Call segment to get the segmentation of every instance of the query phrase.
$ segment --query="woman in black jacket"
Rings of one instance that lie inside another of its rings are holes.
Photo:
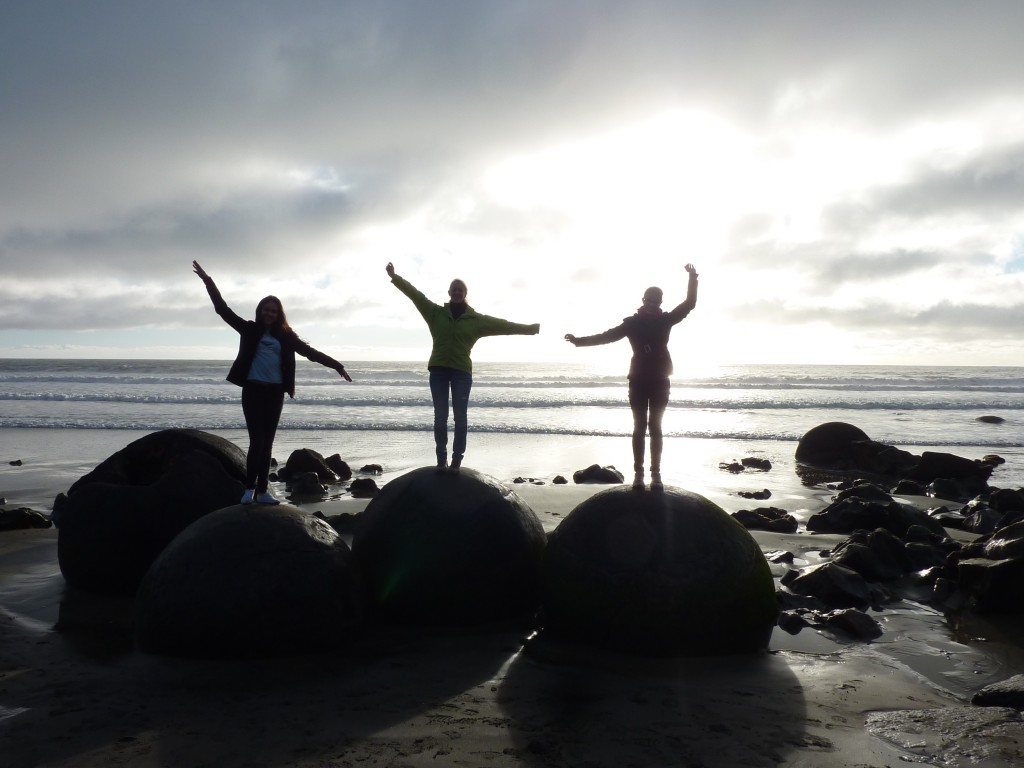
[[[633,416],[632,448],[634,460],[634,489],[644,488],[644,459],[646,434],[649,429],[651,449],[651,489],[662,490],[661,463],[663,441],[662,418],[669,402],[670,378],[673,371],[672,362],[667,346],[672,327],[686,317],[696,305],[698,274],[692,264],[686,264],[685,269],[688,274],[688,289],[686,299],[668,313],[662,310],[663,291],[657,287],[648,287],[643,296],[642,305],[635,314],[624,319],[621,324],[602,333],[586,337],[578,337],[567,333],[564,338],[576,347],[606,344],[628,337],[633,351],[628,377],[629,383],[629,401]]]
[[[193,270],[203,280],[218,315],[240,334],[238,354],[226,379],[242,388],[242,406],[250,442],[247,456],[246,489],[240,502],[245,504],[253,502],[272,504],[281,503],[269,492],[268,483],[273,443],[283,406],[284,394],[294,397],[295,383],[295,352],[308,359],[335,370],[347,381],[353,381],[342,364],[304,342],[290,327],[280,300],[274,296],[264,297],[257,306],[254,320],[245,320],[231,310],[222,297],[214,282],[197,261],[193,261]]]

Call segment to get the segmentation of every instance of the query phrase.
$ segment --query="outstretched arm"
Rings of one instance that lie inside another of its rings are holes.
[[[343,378],[348,382],[352,382],[352,379],[345,369],[344,365],[328,355],[314,348],[297,336],[295,336],[295,351],[312,361],[334,370]]]
[[[413,303],[424,319],[429,323],[429,318],[432,312],[439,309],[439,305],[434,304],[406,280],[397,274],[392,263],[390,261],[386,267],[386,271],[392,281],[393,285],[408,297]]]
[[[626,336],[626,331],[625,324],[623,323],[602,333],[590,336],[582,337],[578,337],[572,334],[567,334],[563,337],[576,347],[601,345],[620,340]]]

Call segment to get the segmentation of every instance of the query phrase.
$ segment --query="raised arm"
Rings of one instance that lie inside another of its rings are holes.
[[[192,264],[194,272],[202,279],[216,311],[221,318],[237,331],[241,332],[246,326],[246,321],[240,317],[226,304],[213,280],[195,259]]]
[[[396,273],[393,265],[390,261],[386,266],[386,272],[391,279],[393,284],[412,301],[423,318],[429,322],[430,314],[440,306],[432,302],[410,283]]]
[[[688,284],[686,299],[669,313],[673,322],[678,322],[687,316],[695,307],[697,302],[698,284],[698,274],[693,264],[689,263],[685,265],[685,269],[688,274]]]

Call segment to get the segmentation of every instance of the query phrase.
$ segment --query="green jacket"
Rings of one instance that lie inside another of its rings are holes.
[[[427,367],[441,366],[472,372],[471,350],[477,340],[485,336],[508,335],[531,335],[539,333],[539,324],[521,324],[477,313],[467,304],[466,310],[457,320],[451,315],[448,302],[443,305],[433,303],[401,276],[395,275],[392,279],[393,284],[412,301],[428,325],[433,341],[432,350]]]

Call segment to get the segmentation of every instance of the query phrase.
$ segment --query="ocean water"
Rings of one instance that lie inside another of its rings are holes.
[[[974,458],[995,452],[1008,460],[998,479],[1000,485],[1024,485],[1024,367],[777,366],[728,366],[694,375],[682,372],[673,378],[671,401],[664,420],[665,436],[675,444],[726,443],[756,452],[759,446],[785,446],[789,456],[806,430],[830,420],[855,424],[874,439],[909,449],[947,450]],[[138,360],[36,360],[0,359],[0,429],[51,437],[55,430],[125,431],[142,433],[172,427],[209,430],[246,444],[239,388],[224,380],[230,361]],[[432,461],[431,435],[432,414],[424,362],[350,362],[347,367],[356,381],[348,383],[326,368],[299,360],[296,399],[286,401],[276,445],[302,445],[333,453],[339,443],[375,462],[404,467]],[[581,364],[476,363],[470,409],[470,457],[479,458],[483,447],[519,454],[594,439],[628,437],[632,427],[625,374],[608,375]],[[629,465],[628,440],[615,440],[620,468]],[[982,422],[978,417],[1000,417],[1001,423]]]
[[[858,425],[874,439],[897,445],[1020,447],[1024,434],[1024,368],[833,366],[727,366],[699,376],[676,375],[664,424],[667,437],[797,441],[809,428],[827,421],[846,421]],[[134,360],[0,360],[0,428],[29,428],[154,430],[175,427],[223,430],[244,429],[238,388],[224,380],[228,361]],[[476,433],[624,436],[632,431],[625,375],[598,374],[583,364],[476,364],[471,401],[471,430]],[[355,382],[348,384],[327,368],[299,361],[296,399],[286,402],[280,430],[342,430],[429,431],[432,418],[424,363],[349,363]],[[984,415],[1004,419],[996,425],[977,420]]]

